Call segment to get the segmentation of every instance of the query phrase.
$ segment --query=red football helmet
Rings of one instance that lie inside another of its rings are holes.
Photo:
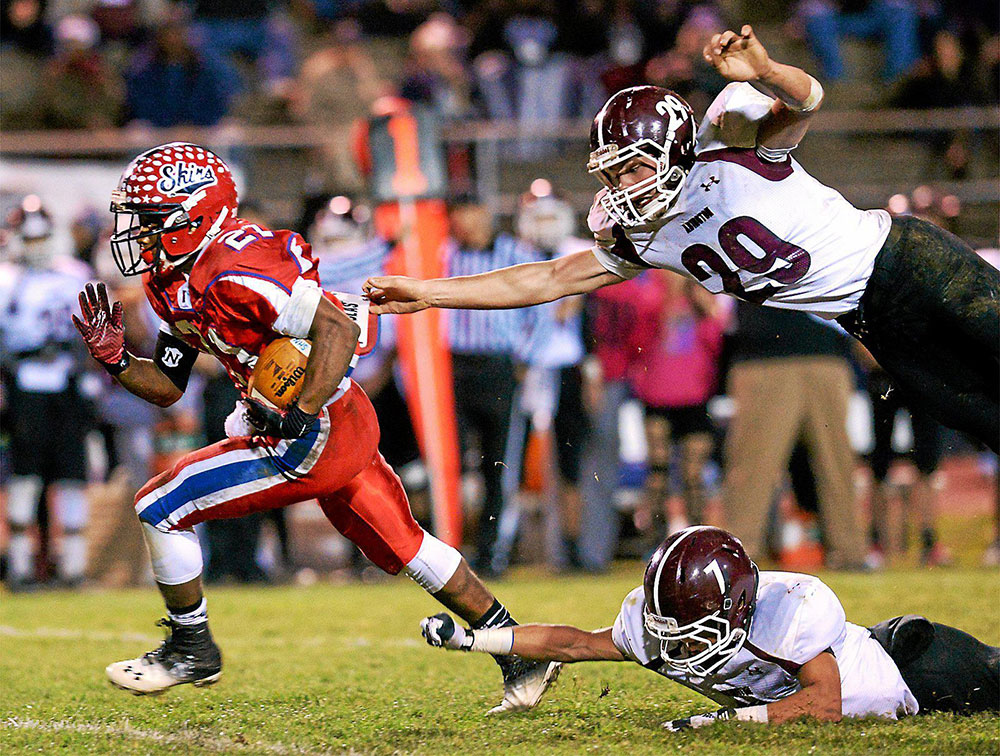
[[[115,214],[115,231],[111,238],[112,251],[117,265],[125,276],[140,274],[153,269],[167,269],[180,264],[203,249],[236,214],[238,199],[232,172],[221,158],[205,148],[190,143],[174,142],[154,148],[136,157],[125,170],[111,198],[111,212]]]
[[[696,125],[693,112],[684,99],[670,90],[653,86],[638,86],[621,90],[608,100],[594,119],[590,139],[591,152],[587,170],[598,177],[608,188],[601,201],[605,210],[612,219],[626,229],[654,221],[666,211],[675,200],[694,162]],[[618,188],[616,178],[617,170],[634,157],[646,158],[654,162],[655,171],[652,176],[627,188]]]
[[[680,531],[667,538],[656,550],[647,566],[644,577],[645,608],[644,619],[646,629],[661,641],[661,657],[669,665],[677,670],[702,677],[708,676],[719,669],[741,649],[747,638],[756,601],[758,570],[746,553],[740,541],[728,532],[710,526],[693,526]]]

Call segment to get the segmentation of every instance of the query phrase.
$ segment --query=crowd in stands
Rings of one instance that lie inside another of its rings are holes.
[[[45,128],[75,129],[111,126],[211,126],[230,118],[247,122],[343,124],[364,113],[377,95],[391,93],[431,105],[443,118],[513,119],[523,124],[594,113],[610,93],[637,83],[653,83],[675,89],[700,113],[723,84],[700,52],[711,33],[740,21],[734,4],[711,0],[516,0],[511,2],[443,0],[354,0],[345,3],[316,0],[4,0],[0,24],[4,71],[2,127],[20,129]],[[861,38],[880,42],[885,88],[879,101],[913,108],[996,102],[1000,43],[997,4],[970,0],[803,0],[788,4],[782,36],[803,40],[822,79],[833,86],[856,75],[841,52],[844,39]],[[527,157],[540,147],[523,144]]]

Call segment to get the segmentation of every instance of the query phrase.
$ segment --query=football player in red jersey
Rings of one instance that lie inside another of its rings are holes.
[[[177,684],[208,685],[219,679],[222,658],[209,630],[201,582],[202,555],[193,526],[207,519],[229,518],[316,498],[329,521],[379,567],[390,574],[406,573],[434,597],[477,627],[515,625],[506,609],[471,570],[459,552],[423,530],[414,519],[400,481],[378,452],[379,427],[368,397],[349,377],[356,355],[360,328],[346,315],[335,296],[322,290],[309,245],[295,232],[270,230],[237,217],[237,194],[230,168],[213,152],[193,144],[171,142],[139,155],[125,170],[110,203],[117,222],[110,246],[123,275],[141,275],[149,302],[163,321],[153,359],[136,357],[125,351],[121,303],[109,301],[105,285],[89,286],[79,295],[83,319],[73,318],[93,357],[130,392],[163,407],[181,398],[198,352],[208,352],[220,361],[245,397],[227,421],[228,439],[184,456],[173,468],[154,477],[135,496],[136,509],[151,556],[153,573],[168,610],[168,637],[159,648],[137,658],[110,664],[106,671],[112,683],[137,694],[156,693]],[[247,398],[246,387],[258,354],[271,340],[283,336],[306,338],[313,343],[300,395],[284,413]],[[498,659],[504,675],[505,698],[492,712],[515,711],[533,707],[559,671],[558,663]]]

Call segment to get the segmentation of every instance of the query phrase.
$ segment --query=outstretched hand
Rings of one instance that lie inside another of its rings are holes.
[[[370,311],[375,314],[402,314],[416,312],[432,306],[424,297],[424,281],[405,276],[376,276],[368,279],[363,286],[363,292],[371,302]]]
[[[80,294],[79,298],[82,320],[73,314],[72,319],[93,358],[106,367],[114,367],[124,359],[124,341],[123,308],[121,301],[110,302],[106,285],[101,281],[96,287],[89,282]]]
[[[729,30],[713,36],[703,50],[703,56],[706,61],[712,64],[723,77],[731,81],[754,81],[762,79],[769,73],[773,65],[766,50],[754,33],[751,25],[743,25],[739,34]]]

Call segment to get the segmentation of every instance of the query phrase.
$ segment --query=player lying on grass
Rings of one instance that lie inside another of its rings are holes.
[[[625,89],[612,96],[593,120],[589,169],[605,186],[597,195],[587,222],[596,238],[594,248],[545,262],[525,264],[475,276],[425,281],[393,276],[371,278],[365,285],[376,311],[404,313],[427,308],[518,308],[590,291],[634,277],[647,268],[665,268],[696,280],[713,293],[726,293],[754,303],[804,311],[835,320],[862,342],[908,398],[946,425],[969,433],[996,450],[1000,441],[1000,273],[978,257],[963,241],[930,223],[913,217],[891,219],[885,210],[857,210],[837,192],[813,179],[791,156],[823,99],[820,83],[800,69],[773,61],[748,25],[740,32],[714,35],[703,54],[730,83],[712,103],[699,129],[688,103],[671,91],[650,85]]]
[[[984,644],[964,632],[914,615],[895,617],[869,629],[849,622],[834,592],[816,577],[788,572],[758,571],[737,538],[718,528],[696,525],[669,536],[656,550],[646,568],[642,584],[627,595],[613,626],[591,632],[564,625],[522,625],[514,628],[471,630],[460,627],[445,613],[421,621],[422,633],[432,646],[561,661],[632,661],[701,693],[725,708],[664,723],[669,730],[696,728],[726,719],[778,723],[805,716],[832,721],[847,717],[875,716],[889,718],[929,711],[971,712],[997,711],[1000,700],[1000,649]]]
[[[478,627],[513,624],[510,614],[478,578],[458,551],[428,534],[415,522],[400,480],[378,452],[379,426],[368,396],[349,377],[358,349],[359,327],[345,314],[336,297],[322,290],[310,246],[292,231],[273,231],[237,218],[237,194],[230,170],[218,156],[194,144],[172,143],[146,151],[127,167],[111,199],[117,230],[110,244],[123,275],[141,274],[149,302],[163,322],[153,359],[135,357],[126,352],[121,303],[110,303],[104,283],[79,295],[83,320],[74,319],[93,357],[130,392],[163,407],[181,398],[198,352],[213,354],[224,366],[244,398],[225,425],[229,439],[183,456],[173,467],[150,480],[135,496],[135,507],[152,560],[152,571],[168,610],[169,637],[156,651],[106,667],[111,683],[139,694],[156,693],[181,683],[209,684],[218,680],[223,660],[209,630],[201,582],[202,554],[193,526],[208,519],[231,518],[316,498],[328,520],[381,569],[391,574],[405,573],[447,607]],[[282,336],[308,338],[312,343],[299,396],[283,413],[246,398],[248,379],[264,346]],[[558,663],[498,659],[504,676],[505,698],[493,711],[509,711],[533,707],[558,671]]]

